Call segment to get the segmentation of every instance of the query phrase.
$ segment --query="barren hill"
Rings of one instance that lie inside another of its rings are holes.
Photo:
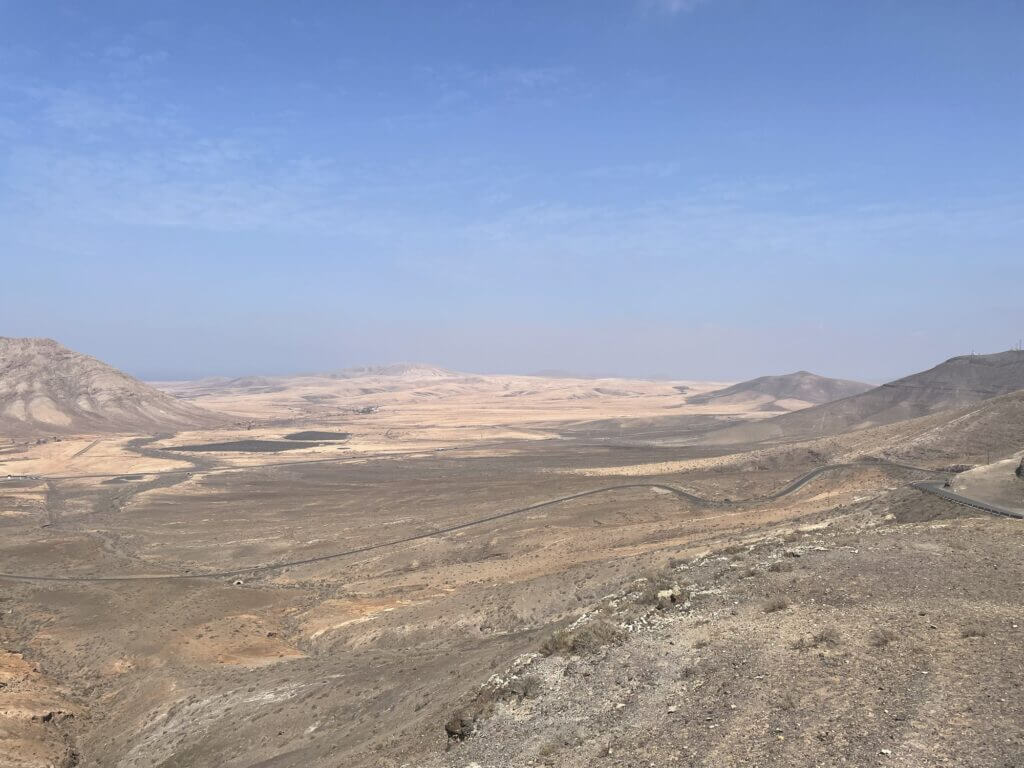
[[[929,370],[902,378],[856,395],[757,423],[724,429],[709,436],[708,441],[718,444],[808,438],[892,423],[974,403],[1024,388],[1024,351],[1014,350],[987,355],[971,355],[952,358]]]
[[[153,432],[216,424],[224,420],[218,415],[170,396],[92,357],[72,351],[52,340],[46,339],[0,337],[0,434],[18,436],[102,432]]]
[[[689,397],[687,401],[692,404],[725,403],[736,403],[767,396],[775,400],[797,400],[812,404],[822,404],[861,393],[871,389],[870,385],[859,382],[823,377],[804,370],[789,374],[776,376],[764,376],[736,384],[726,388]]]
[[[423,379],[459,377],[465,375],[429,364],[419,363],[397,363],[385,365],[351,367],[327,375],[332,378],[394,377],[410,379]]]

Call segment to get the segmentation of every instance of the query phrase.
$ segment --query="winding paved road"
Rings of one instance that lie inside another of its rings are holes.
[[[1024,511],[1011,509],[970,498],[948,490],[942,484],[921,482],[912,484],[916,489],[942,498],[961,505],[998,515],[1018,519],[1024,519]]]
[[[925,469],[883,460],[824,465],[805,473],[773,493],[740,501],[721,501],[701,497],[679,488],[661,483],[639,482],[613,485],[576,493],[498,513],[470,521],[378,543],[313,557],[274,563],[260,564],[232,570],[202,573],[174,574],[137,574],[118,576],[45,576],[11,573],[0,573],[0,579],[36,582],[122,582],[164,580],[185,580],[211,578],[224,579],[237,579],[309,564],[327,561],[375,551],[487,524],[495,521],[582,498],[618,490],[641,488],[661,489],[697,506],[714,507],[735,507],[749,504],[773,501],[795,492],[820,475],[835,470],[856,467],[888,467],[932,474],[948,474],[937,470]],[[164,474],[180,474],[173,471]]]

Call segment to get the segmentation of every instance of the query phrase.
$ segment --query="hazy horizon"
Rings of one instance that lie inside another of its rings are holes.
[[[734,380],[801,370],[877,383],[930,367],[954,355],[1011,348],[1024,334],[1024,210],[1023,6],[1015,2],[822,4],[803,0],[615,0],[499,5],[466,1],[429,4],[242,3],[0,2],[0,336],[46,336],[149,380],[325,371],[378,362],[418,361],[469,372],[525,373],[555,368],[583,374]]]
[[[336,367],[324,367],[299,370],[255,370],[176,377],[147,376],[129,371],[133,375],[145,381],[195,380],[205,378],[238,378],[248,376],[286,377],[340,372],[352,368],[410,364],[442,368],[457,373],[484,375],[496,375],[581,378],[586,379],[615,378],[645,380],[679,380],[736,382],[766,376],[776,376],[805,371],[825,377],[857,381],[877,386],[933,367],[953,357],[972,353],[968,351],[951,355],[923,364],[919,367],[895,372],[883,377],[850,376],[840,375],[827,371],[808,369],[805,365],[783,369],[777,367],[742,376],[697,376],[653,371],[645,373],[624,372],[612,370],[573,370],[561,368],[523,370],[513,369],[471,369],[444,365],[428,360],[401,360],[357,362]],[[993,350],[974,350],[974,354],[989,354],[1001,352],[1007,349]],[[736,369],[741,369],[744,361],[735,361]]]
[[[551,378],[573,378],[590,379],[613,378],[644,380],[686,380],[716,382],[734,382],[766,376],[776,376],[804,372],[837,379],[848,379],[876,386],[938,365],[951,358],[970,354],[985,355],[1020,349],[1019,343],[1011,348],[996,350],[971,350],[932,361],[916,369],[895,372],[883,378],[878,378],[836,375],[826,371],[812,370],[802,367],[768,369],[755,374],[744,376],[693,376],[682,374],[677,375],[661,372],[636,373],[611,370],[577,370],[555,368],[524,370],[514,369],[473,369],[444,365],[428,360],[383,360],[349,362],[343,365],[332,365],[329,360],[320,365],[305,369],[277,369],[265,368],[216,372],[201,372],[187,375],[154,375],[122,368],[126,372],[144,381],[154,382],[193,381],[205,379],[226,379],[250,377],[294,377],[330,375],[365,368],[378,368],[403,365],[439,368],[456,374],[525,376]],[[116,367],[121,367],[81,348],[74,351],[90,355]],[[187,365],[182,368],[169,370],[187,370]],[[61,345],[60,339],[50,339]],[[743,360],[732,362],[742,364]]]

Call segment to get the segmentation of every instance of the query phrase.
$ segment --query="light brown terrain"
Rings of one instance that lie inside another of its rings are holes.
[[[951,466],[992,464],[997,483],[971,479],[971,493],[1010,482],[1000,468],[1021,451],[1024,392],[857,432],[774,445],[712,446],[703,438],[723,426],[765,419],[763,392],[747,401],[689,403],[687,398],[723,388],[717,383],[464,375],[417,365],[305,377],[165,383],[160,388],[204,413],[227,414],[224,420],[200,429],[87,432],[41,441],[12,434],[1,445],[0,512],[0,766],[255,766],[584,765],[858,765],[899,758],[907,765],[1014,765],[1021,754],[1019,591],[1024,575],[1020,521],[998,519],[919,492],[909,483],[949,478]],[[610,632],[571,634],[599,620]]]

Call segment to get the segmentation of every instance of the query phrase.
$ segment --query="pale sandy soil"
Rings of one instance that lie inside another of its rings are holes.
[[[742,402],[690,405],[687,396],[721,388],[726,382],[652,381],[625,379],[556,379],[539,377],[458,375],[450,377],[369,376],[350,379],[307,377],[268,380],[264,386],[221,388],[198,382],[159,382],[160,388],[210,410],[235,416],[235,424],[219,428],[185,431],[153,444],[157,448],[242,440],[278,440],[294,430],[339,430],[352,434],[348,440],[303,449],[269,453],[244,452],[215,454],[219,464],[239,467],[350,456],[442,450],[454,447],[550,439],[567,425],[617,421],[630,422],[692,416],[762,419],[774,414],[758,410],[771,399],[761,395]],[[73,436],[55,440],[0,439],[0,476],[13,475],[75,476],[97,474],[127,474],[189,469],[190,463],[167,454],[157,457],[141,456],[127,445],[140,435]],[[775,401],[788,410],[807,406],[803,401]],[[357,412],[372,406],[373,413]]]
[[[188,462],[142,456],[126,447],[133,436],[96,436],[84,435],[39,444],[35,441],[9,441],[5,447],[1,441],[0,451],[0,477],[8,475],[29,475],[62,476],[117,473],[124,474],[153,472],[189,468]]]
[[[156,387],[209,409],[238,416],[243,419],[277,419],[288,416],[303,417],[350,415],[352,409],[377,405],[382,411],[401,414],[400,423],[420,425],[425,423],[463,427],[523,424],[560,420],[656,416],[681,407],[692,413],[722,412],[722,409],[685,405],[685,397],[725,387],[729,382],[681,381],[651,381],[631,379],[565,379],[525,376],[457,374],[448,377],[372,376],[344,379],[311,376],[261,380],[261,386],[211,388],[201,382],[155,382]],[[765,398],[754,398],[737,406],[739,413],[770,401]],[[687,387],[686,395],[676,387]]]

